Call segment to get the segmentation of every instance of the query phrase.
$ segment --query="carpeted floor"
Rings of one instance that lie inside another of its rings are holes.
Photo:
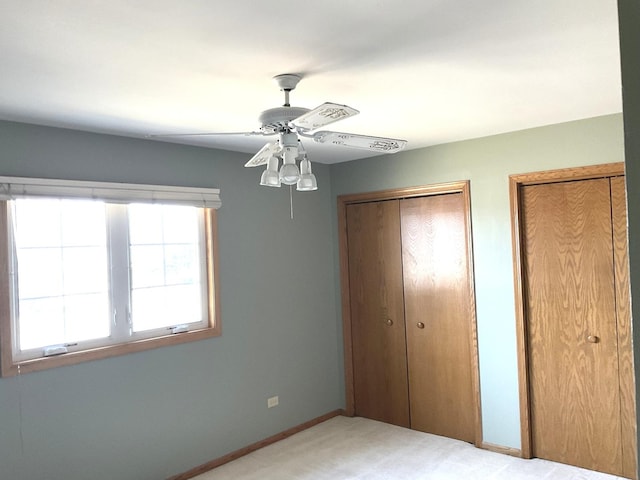
[[[360,418],[335,417],[323,423],[197,477],[196,480],[372,480],[392,479],[413,480],[423,479],[446,480],[614,480],[618,477],[538,459],[524,460],[479,449],[467,443]]]

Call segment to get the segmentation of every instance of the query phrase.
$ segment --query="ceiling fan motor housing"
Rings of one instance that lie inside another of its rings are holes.
[[[277,133],[291,129],[289,122],[310,111],[310,109],[299,107],[289,107],[283,106],[266,110],[261,113],[259,117],[259,121],[262,126],[261,129],[264,133]]]

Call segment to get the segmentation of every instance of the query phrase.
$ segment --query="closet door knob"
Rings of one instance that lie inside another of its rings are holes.
[[[418,328],[423,329],[424,329],[425,325],[423,322],[418,322],[417,325]]]
[[[389,318],[385,322],[387,326],[392,326],[393,324],[393,320]]]
[[[587,338],[587,341],[591,343],[598,343],[600,340],[598,336],[593,335],[589,335]]]

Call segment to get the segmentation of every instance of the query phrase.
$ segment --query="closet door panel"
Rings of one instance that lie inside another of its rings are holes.
[[[402,253],[404,278],[411,421],[411,428],[470,442],[474,442],[475,410],[472,377],[472,362],[470,345],[471,307],[464,198],[461,192],[401,200]]]
[[[610,191],[608,178],[530,186],[522,187],[524,270],[528,343],[533,455],[543,458],[615,474],[621,474],[620,405],[618,377],[618,345],[616,325]]]
[[[611,191],[613,240],[615,267],[617,325],[619,366],[622,438],[623,476],[635,479],[637,462],[636,437],[635,383],[632,351],[629,282],[628,244],[627,233],[627,207],[624,177],[612,177],[611,182]]]
[[[402,426],[409,427],[409,411],[407,377],[402,268],[400,242],[399,200],[386,201],[347,205],[347,226],[349,269],[349,283],[351,306],[355,409],[356,415]]]

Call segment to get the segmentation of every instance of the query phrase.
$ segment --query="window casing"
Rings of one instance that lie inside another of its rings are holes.
[[[220,335],[219,303],[217,273],[216,211],[212,208],[67,200],[52,201],[88,207],[87,216],[79,220],[83,227],[72,235],[65,235],[64,230],[73,230],[62,218],[63,233],[57,241],[36,238],[36,233],[45,231],[36,224],[16,227],[17,205],[30,200],[0,201],[0,359],[3,376],[12,375]],[[51,212],[41,212],[41,227],[51,224]],[[161,213],[154,232],[153,222],[147,222],[155,213]],[[185,222],[183,212],[190,212],[196,222]],[[104,209],[103,222],[98,212]],[[44,204],[33,201],[38,209]],[[37,268],[44,261],[47,268]]]

